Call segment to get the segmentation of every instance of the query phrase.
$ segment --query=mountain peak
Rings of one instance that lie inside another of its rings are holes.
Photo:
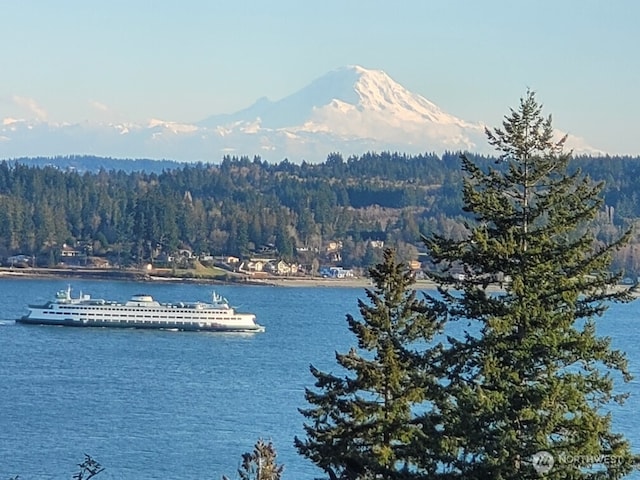
[[[461,120],[445,113],[437,106],[423,97],[407,90],[383,71],[367,69],[357,64],[337,68],[312,81],[309,85],[286,97],[275,102],[261,99],[248,108],[231,115],[209,117],[200,123],[201,126],[213,127],[223,123],[235,123],[239,121],[254,122],[259,119],[262,128],[275,129],[291,128],[300,131],[300,127],[311,126],[315,130],[332,131],[331,125],[317,126],[318,121],[326,121],[326,114],[332,109],[343,114],[349,111],[357,111],[367,115],[377,116],[384,114],[395,123],[403,121],[411,124],[425,122],[470,126]],[[387,122],[380,117],[378,121]]]
[[[370,70],[355,64],[330,71],[293,95],[280,101],[282,105],[290,102],[299,108],[300,116],[295,123],[281,119],[277,124],[262,123],[265,127],[288,128],[296,132],[335,134],[343,139],[352,138],[364,139],[369,143],[383,145],[382,149],[393,149],[404,150],[411,153],[442,150],[473,150],[484,140],[483,125],[472,124],[444,112],[436,105],[420,95],[411,92],[395,81],[382,70]]]

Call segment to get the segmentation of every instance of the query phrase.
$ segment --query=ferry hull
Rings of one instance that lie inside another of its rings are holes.
[[[162,324],[154,324],[134,321],[124,322],[118,322],[95,320],[79,320],[68,318],[57,320],[33,318],[25,316],[16,320],[16,323],[35,325],[64,326],[73,327],[121,328],[157,330],[168,330],[214,332],[233,332],[254,333],[264,332],[264,327],[259,325],[251,326],[205,325],[191,325],[183,323],[165,322]]]

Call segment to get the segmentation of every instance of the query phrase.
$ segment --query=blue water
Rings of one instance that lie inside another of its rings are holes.
[[[297,409],[305,406],[304,389],[314,383],[307,366],[312,363],[324,370],[336,370],[334,351],[345,351],[355,342],[344,321],[346,312],[357,316],[357,298],[364,298],[363,288],[291,288],[240,286],[223,286],[216,289],[241,309],[254,312],[267,330],[262,334],[229,334],[28,326],[14,324],[13,320],[26,312],[26,303],[44,302],[69,283],[62,280],[0,279],[0,480],[19,474],[22,480],[70,479],[87,452],[107,468],[96,478],[144,480],[157,479],[220,479],[224,473],[233,479],[243,452],[250,451],[258,437],[274,441],[279,462],[285,465],[284,480],[312,479],[322,473],[293,449],[293,436],[302,434],[303,419]],[[213,287],[199,284],[140,283],[72,280],[74,292],[90,293],[94,297],[123,300],[136,293],[149,293],[161,301],[207,300]],[[628,305],[613,305],[599,325],[601,334],[612,336],[614,346],[627,352],[633,374],[640,378],[640,331],[637,327],[640,302]],[[636,380],[624,386],[632,395],[624,407],[614,410],[614,426],[631,440],[635,453],[640,451],[640,384]]]

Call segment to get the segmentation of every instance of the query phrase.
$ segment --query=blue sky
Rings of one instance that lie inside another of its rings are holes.
[[[383,1],[325,0],[318,2],[280,0],[168,1],[130,0],[88,1],[0,0],[0,118],[41,118],[56,122],[111,121],[145,122],[152,118],[181,122],[195,122],[213,114],[230,113],[246,107],[263,95],[276,100],[292,93],[334,68],[355,64],[384,71],[408,89],[431,100],[447,112],[469,121],[483,121],[495,127],[530,87],[552,116],[556,127],[582,137],[592,146],[613,153],[640,155],[640,93],[640,1],[540,0],[536,2],[485,0],[429,0]]]

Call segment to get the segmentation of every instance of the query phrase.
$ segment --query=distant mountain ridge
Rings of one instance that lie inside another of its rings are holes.
[[[445,112],[421,95],[411,92],[380,70],[371,70],[358,66],[347,66],[330,71],[300,90],[275,102],[263,97],[247,108],[231,114],[213,115],[192,124],[187,124],[154,119],[146,125],[132,124],[55,124],[5,118],[0,126],[0,158],[85,154],[115,157],[168,159],[180,161],[219,161],[225,154],[256,156],[275,162],[286,158],[295,163],[305,160],[314,163],[324,161],[331,152],[340,152],[343,156],[360,155],[368,151],[395,151],[411,154],[450,151],[469,151],[477,153],[490,153],[484,133],[484,125],[465,121]],[[574,138],[567,145],[578,153],[602,154]]]

